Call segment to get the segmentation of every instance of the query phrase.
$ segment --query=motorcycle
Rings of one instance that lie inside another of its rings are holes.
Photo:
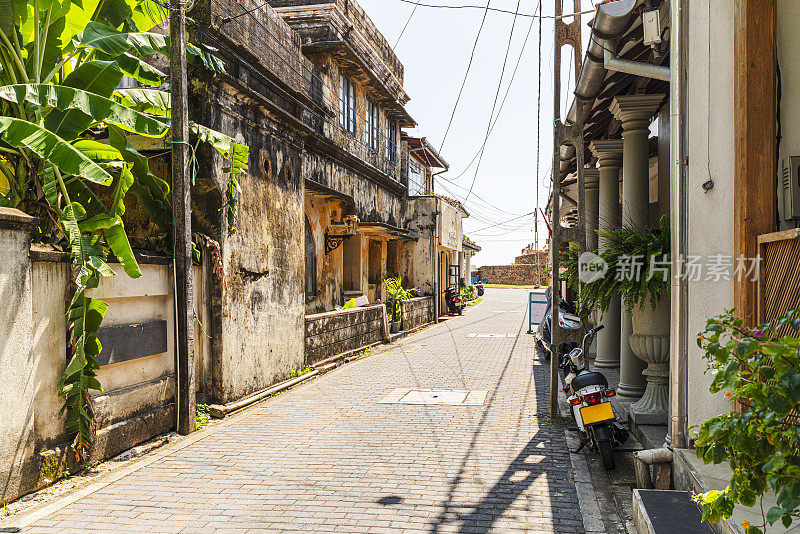
[[[628,429],[618,420],[610,399],[616,395],[615,389],[609,388],[607,379],[602,373],[590,371],[587,367],[585,355],[596,333],[603,329],[603,324],[588,331],[584,337],[581,346],[572,349],[568,354],[564,354],[560,367],[565,375],[563,392],[567,395],[574,419],[582,436],[581,444],[576,453],[589,444],[591,450],[599,452],[604,467],[608,470],[615,469],[615,461],[613,451],[615,445],[625,443],[628,439]]]
[[[551,333],[552,286],[546,289],[546,297],[547,303],[544,315],[537,328],[536,337],[536,343],[545,356],[548,361],[550,357]],[[576,315],[577,311],[575,303],[559,298],[559,325],[563,328],[569,330],[579,330],[583,324],[581,318]],[[562,343],[558,349],[560,354],[567,354],[578,345],[574,342]]]
[[[483,296],[485,291],[484,286],[482,282],[477,282],[479,283],[474,284],[478,296]]]
[[[455,314],[462,315],[464,306],[464,304],[461,298],[458,288],[454,287],[449,287],[445,289],[445,301],[451,314]]]

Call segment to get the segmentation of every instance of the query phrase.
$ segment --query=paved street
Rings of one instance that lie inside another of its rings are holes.
[[[212,429],[201,439],[143,467],[25,527],[23,532],[274,532],[278,531],[361,532],[583,532],[563,428],[538,419],[537,412],[547,412],[547,365],[533,362],[533,339],[527,332],[527,290],[488,289],[484,301],[464,314],[384,348],[260,404]],[[473,393],[408,393],[400,390],[468,390]],[[484,404],[434,404],[480,398],[486,392]],[[420,404],[390,402],[399,399]]]

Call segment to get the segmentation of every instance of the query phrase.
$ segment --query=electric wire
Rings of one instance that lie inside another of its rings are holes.
[[[465,200],[469,199],[475,184],[485,150],[486,142],[491,132],[492,120],[502,84],[508,57],[513,39],[514,31],[517,19],[517,16],[515,15],[510,29],[508,42],[501,70],[500,78],[498,84],[489,118],[489,122],[487,126],[487,131],[485,137],[484,144],[482,148],[480,157],[476,166],[474,176]],[[516,11],[518,13],[521,0],[517,0]]]
[[[491,1],[492,0],[487,0],[487,2],[479,28],[474,41],[469,60],[454,106],[439,148],[440,154],[442,151],[449,132],[468,77],[473,61],[478,42],[484,25]]]
[[[522,17],[546,19],[552,19],[557,20],[572,17],[576,15],[581,15],[596,12],[597,6],[591,9],[557,16],[553,15],[549,15],[522,13],[518,13],[513,11],[497,8],[489,8],[490,11],[517,15]],[[442,9],[484,9],[484,7],[477,5],[440,5],[423,3],[413,0],[399,0],[402,2],[417,5],[422,7]]]
[[[514,68],[502,100],[498,109],[497,114],[493,117],[489,135],[493,132],[508,97],[512,85],[516,77],[517,72],[533,25],[533,18],[529,26]],[[454,183],[470,169],[488,142],[488,136],[487,136],[470,161],[461,173],[453,178],[442,178],[452,183]],[[540,1],[537,9],[541,10],[541,0]]]
[[[396,49],[411,20],[416,11],[419,6],[415,4],[407,19],[401,31],[396,40],[392,50]]]

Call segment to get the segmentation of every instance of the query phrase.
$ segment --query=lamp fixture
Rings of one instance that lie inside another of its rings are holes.
[[[325,231],[325,255],[337,249],[346,239],[356,235],[359,221],[358,217],[354,215],[350,215],[343,218],[344,227],[344,233],[340,234],[330,234],[327,227]]]

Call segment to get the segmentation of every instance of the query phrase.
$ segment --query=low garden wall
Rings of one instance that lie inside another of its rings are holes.
[[[434,300],[434,296],[424,296],[410,299],[402,302],[402,329],[406,331],[411,330],[423,325],[433,322],[435,319]]]
[[[305,366],[311,365],[334,356],[379,342],[388,337],[388,327],[386,309],[385,304],[377,304],[368,306],[309,315],[305,316]]]
[[[6,302],[0,315],[0,329],[8,340],[0,348],[0,502],[6,502],[49,484],[61,476],[66,469],[76,470],[75,454],[69,449],[70,441],[64,428],[65,417],[59,413],[64,400],[57,395],[57,387],[66,367],[65,295],[71,278],[68,254],[29,244],[31,223],[14,209],[0,212],[0,288]],[[97,336],[103,345],[97,375],[103,391],[92,391],[97,434],[88,461],[94,464],[175,427],[174,310],[172,275],[169,260],[163,257],[138,257],[142,276],[135,280],[126,276],[119,264],[109,264],[117,275],[101,278],[99,287],[87,291],[87,295],[106,301],[108,308]]]

